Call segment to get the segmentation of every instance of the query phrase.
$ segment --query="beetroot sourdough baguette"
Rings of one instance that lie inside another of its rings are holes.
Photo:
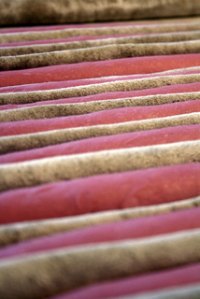
[[[64,98],[80,97],[84,96],[93,95],[110,92],[118,92],[140,90],[165,86],[177,84],[186,84],[195,83],[200,81],[200,75],[196,73],[192,74],[179,74],[167,73],[167,72],[162,76],[157,75],[151,77],[141,78],[126,80],[119,80],[111,82],[105,82],[97,84],[93,84],[82,86],[77,86],[73,87],[56,89],[48,90],[36,91],[38,90],[27,92],[7,93],[0,93],[0,101],[1,105],[14,104],[25,104],[37,102],[41,101],[58,100]]]
[[[100,282],[131,277],[152,271],[157,271],[175,267],[198,263],[200,258],[200,228],[178,232],[134,240],[127,240],[86,245],[74,248],[59,249],[49,252],[32,254],[32,255],[11,260],[5,260],[0,263],[0,293],[2,298],[19,298],[40,299],[79,288],[85,286]],[[8,283],[13,286],[5,288]],[[88,270],[83,272],[83,268]]]
[[[71,87],[76,86],[80,86],[99,83],[116,81],[121,80],[126,80],[142,78],[151,77],[155,76],[158,74],[161,76],[165,75],[165,72],[158,72],[160,73],[146,74],[131,74],[127,75],[111,76],[106,76],[90,78],[86,78],[70,80],[54,81],[38,83],[27,84],[10,86],[2,87],[0,87],[0,93],[5,92],[25,92],[37,90],[42,90],[55,89]],[[187,68],[180,69],[174,70],[172,70],[173,74],[194,74],[199,72],[199,67],[191,67]],[[166,71],[170,73],[172,71]]]
[[[0,73],[0,87],[14,85],[54,81],[58,81],[98,77],[107,76],[150,73],[180,68],[195,66],[199,66],[200,54],[182,54],[180,55],[169,55],[138,57],[92,62],[85,62],[79,63],[45,67],[30,69],[26,69],[18,71],[5,71]]]
[[[6,223],[29,220],[67,216],[107,210],[118,209],[163,203],[181,200],[200,195],[200,163],[190,163],[188,164],[154,168],[106,175],[95,176],[63,182],[51,183],[29,188],[23,188],[2,193],[0,199],[0,207],[1,211],[0,218],[0,223]]]
[[[167,74],[181,75],[198,74],[200,70],[198,66],[194,67],[184,68],[179,69],[166,71],[157,73],[139,74],[122,75],[116,76],[109,76],[89,78],[78,79],[72,80],[56,81],[39,83],[27,84],[19,85],[4,87],[0,87],[0,93],[9,92],[28,92],[30,91],[54,89],[65,88],[76,86],[80,86],[108,82],[112,82],[116,81],[136,79],[143,78],[149,78],[158,76],[164,76]]]
[[[105,242],[109,242],[126,239],[134,239],[164,234],[198,228],[200,227],[200,208],[194,208],[181,211],[168,213],[161,215],[116,222],[109,224],[103,224],[75,230],[71,232],[65,232],[45,237],[38,238],[23,242],[0,249],[0,259],[30,254],[36,252],[47,251],[58,248],[64,248],[72,246],[79,246],[85,244]]]
[[[125,26],[126,27],[132,25],[139,25],[144,28],[144,26],[149,25],[157,25],[157,21],[156,19],[154,20],[145,20],[123,21],[107,22],[95,23],[69,24],[47,25],[49,26],[44,25],[28,26],[18,27],[2,28],[1,32],[2,34],[13,33],[23,33],[40,32],[47,31],[47,32],[51,31],[67,29],[79,29],[77,30],[93,28],[95,31],[95,28],[102,27],[102,25],[107,27],[117,27],[121,26],[121,27]],[[193,20],[198,20],[198,16],[197,18],[191,18],[185,17],[187,18],[177,19],[172,18],[166,19],[160,19],[160,20],[163,24],[167,23],[167,24],[171,23],[173,24],[177,22],[180,23],[184,24],[185,20],[187,22]],[[84,35],[85,34],[79,34],[78,35],[74,35],[71,37],[81,38],[86,36]],[[93,37],[93,35],[86,35],[89,38]],[[103,35],[98,35],[99,38]]]
[[[48,236],[59,233],[64,232],[69,232],[76,229],[80,229],[91,226],[109,223],[131,219],[135,219],[139,218],[166,214],[167,213],[180,211],[196,207],[200,207],[200,195],[195,197],[186,199],[172,202],[168,202],[149,206],[132,207],[124,209],[109,210],[107,211],[71,216],[62,217],[46,219],[29,221],[15,223],[5,224],[0,226],[0,246],[6,246],[35,238],[39,238],[44,236]]]
[[[64,155],[77,154],[109,149],[125,148],[139,146],[144,146],[156,144],[161,144],[182,141],[196,140],[200,139],[200,125],[185,125],[179,126],[135,132],[111,135],[112,136],[104,136],[92,138],[86,138],[86,139],[69,142],[44,147],[21,151],[0,155],[0,164],[24,161],[43,158],[47,157],[51,157],[59,155]],[[17,130],[14,127],[12,131],[11,129],[12,134]],[[1,128],[4,126],[0,126]]]
[[[8,122],[0,123],[0,136],[24,134],[29,133],[34,133],[44,131],[63,129],[67,128],[91,126],[107,124],[112,124],[137,120],[141,120],[171,116],[196,112],[200,112],[200,100],[196,100],[186,101],[159,105],[131,107],[126,107],[103,110],[86,114],[63,116],[65,108],[63,106],[63,113],[60,108],[55,106],[55,110],[53,113],[51,107],[45,114],[43,107],[35,112],[35,116],[27,110],[25,114],[21,110],[10,111],[6,111],[5,116],[0,114],[0,119]],[[51,114],[54,114],[55,113],[56,117],[51,118]],[[31,119],[35,117],[40,119]],[[57,116],[60,112],[61,116]],[[20,120],[24,118],[26,120]]]
[[[73,2],[58,0],[52,0],[49,2],[44,2],[39,0],[35,0],[33,4],[30,0],[25,1],[23,0],[15,0],[17,1],[10,0],[9,6],[7,7],[4,2],[0,3],[0,9],[2,10],[0,24],[3,25],[18,25],[49,24],[78,23],[82,23],[104,21],[111,21],[147,19],[152,18],[174,17],[198,15],[200,11],[200,6],[198,0],[192,0],[189,2],[178,0],[173,0],[169,1],[165,0],[161,2],[156,0],[146,0],[145,4],[140,2],[139,0],[126,0],[110,2],[109,0],[100,1],[96,2],[91,5],[90,1],[82,0],[74,0]],[[176,8],[182,6],[181,10]]]
[[[84,24],[79,26],[75,25],[74,27],[67,26],[66,28],[62,27],[52,28],[47,26],[45,31],[44,26],[39,29],[37,26],[35,30],[22,30],[20,27],[18,30],[6,29],[10,32],[6,32],[5,28],[0,36],[0,43],[4,45],[9,43],[14,44],[22,42],[32,42],[39,41],[38,43],[45,40],[48,45],[48,41],[56,40],[58,41],[75,37],[77,39],[84,37],[88,38],[93,37],[96,39],[107,36],[108,37],[118,35],[116,36],[145,35],[152,34],[159,35],[168,34],[168,38],[156,38],[152,38],[148,36],[148,38],[139,38],[139,43],[151,42],[155,41],[157,42],[176,41],[185,40],[185,38],[180,39],[177,35],[186,33],[186,40],[190,39],[188,35],[192,35],[192,39],[195,39],[196,30],[199,30],[199,18],[198,17],[194,18],[174,19],[161,20],[158,27],[157,20],[145,22],[123,22],[116,23],[116,22],[99,25],[91,24],[84,28]],[[175,34],[175,39],[171,37]],[[48,48],[47,52],[50,50]],[[80,47],[84,47],[83,45]],[[88,47],[91,45],[87,45]]]
[[[193,264],[187,266],[177,267],[167,270],[144,274],[136,277],[126,278],[120,280],[116,280],[100,283],[66,293],[59,296],[51,297],[51,299],[101,299],[109,297],[113,297],[116,298],[123,295],[133,294],[137,294],[151,291],[155,290],[159,290],[170,287],[181,286],[189,285],[193,283],[198,283],[200,279],[200,264],[199,263]]]
[[[199,92],[200,84],[198,81],[193,83],[183,84],[176,84],[158,87],[156,88],[149,88],[141,90],[137,90],[121,92],[109,92],[92,95],[81,97],[64,98],[55,100],[48,100],[30,103],[25,104],[16,104],[18,103],[10,104],[0,105],[0,110],[6,110],[20,108],[26,108],[51,105],[58,104],[81,103],[90,102],[109,100],[116,99],[122,99],[132,97],[130,98],[138,97],[162,95],[169,95],[175,93],[186,93]]]
[[[84,62],[99,61],[103,61],[113,59],[117,59],[133,57],[150,56],[181,54],[188,54],[198,53],[200,48],[199,41],[197,40],[181,41],[177,43],[172,42],[160,43],[132,44],[134,43],[122,44],[114,44],[95,47],[67,50],[49,52],[37,53],[22,55],[10,56],[8,61],[7,56],[0,57],[0,70],[14,70],[27,68],[31,68],[55,65],[70,64]],[[199,29],[199,25],[198,27],[195,29]]]

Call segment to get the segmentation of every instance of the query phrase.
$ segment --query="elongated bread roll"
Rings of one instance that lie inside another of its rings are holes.
[[[136,218],[154,215],[160,215],[172,211],[177,211],[191,208],[200,206],[200,196],[176,202],[155,205],[148,207],[131,208],[119,210],[114,210],[106,212],[103,212],[72,217],[66,217],[46,220],[34,221],[22,222],[0,226],[0,245],[3,246],[37,237],[43,236],[65,231],[70,231],[76,229],[99,224],[106,223],[128,219],[136,219]]]
[[[60,156],[19,163],[7,164],[0,166],[0,189],[1,191],[19,187],[32,186],[48,182],[52,182],[61,180],[65,180],[105,173],[110,173],[154,167],[176,164],[180,164],[194,162],[200,162],[200,140],[195,141],[189,141],[158,145],[145,147],[141,147],[103,151],[76,155]]]
[[[194,15],[198,15],[200,12],[199,0],[190,0],[190,3],[186,0],[173,0],[169,1],[165,0],[161,1],[157,0],[146,0],[144,3],[139,0],[124,0],[122,1],[118,0],[114,1],[106,0],[102,0],[97,2],[93,2],[86,0],[76,0],[72,1],[62,0],[51,0],[47,2],[46,1],[34,0],[34,3],[30,0],[10,0],[9,7],[6,0],[1,0],[0,7],[1,14],[0,25],[28,24],[77,23],[100,21],[139,19],[161,17],[187,16]],[[181,9],[177,9],[177,7],[181,7]]]
[[[52,295],[61,292],[69,290],[100,281],[129,276],[150,271],[168,268],[181,265],[198,262],[200,261],[200,229],[196,229],[177,233],[144,239],[136,241],[125,241],[80,247],[76,249],[50,251],[52,253],[37,254],[24,258],[13,260],[6,260],[0,263],[0,296],[3,298],[12,299],[13,295],[17,299],[37,299]],[[8,287],[12,284],[12,288]]]

